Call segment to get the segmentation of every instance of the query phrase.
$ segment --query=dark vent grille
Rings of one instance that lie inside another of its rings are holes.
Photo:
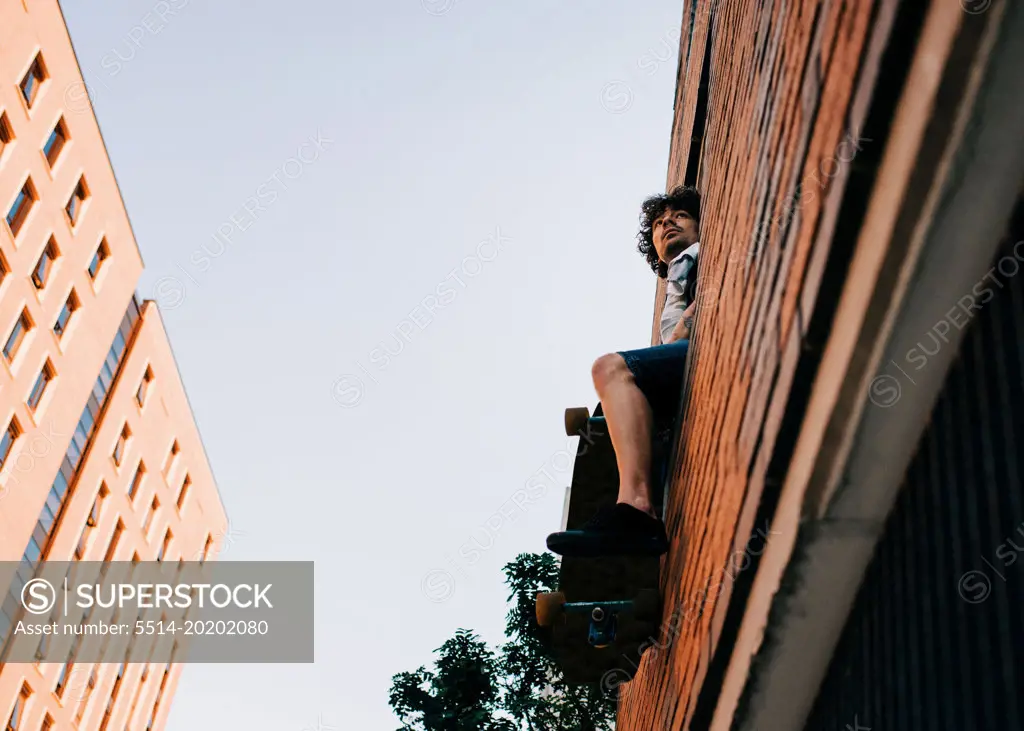
[[[910,731],[1024,729],[1024,400],[1024,242],[1014,248],[1024,237],[1024,206],[1018,205],[1010,236],[993,265],[1000,267],[985,280],[996,294],[965,329],[963,346],[948,376],[867,574],[815,705],[806,731],[842,731],[855,728]]]

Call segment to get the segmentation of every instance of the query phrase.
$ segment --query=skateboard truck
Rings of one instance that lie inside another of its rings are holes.
[[[623,612],[632,614],[637,621],[656,621],[658,609],[658,592],[643,591],[634,600],[599,602],[566,602],[564,593],[558,592],[537,594],[536,607],[538,624],[542,627],[552,626],[560,614],[580,614],[589,615],[590,619],[588,635],[588,644],[598,649],[606,647],[614,642],[618,627],[618,615]]]
[[[590,614],[590,623],[588,635],[588,643],[598,649],[606,647],[614,642],[617,628],[617,614],[621,611],[629,611],[633,609],[633,601],[618,601],[599,604],[584,602],[564,604],[564,611],[571,613],[577,612]]]

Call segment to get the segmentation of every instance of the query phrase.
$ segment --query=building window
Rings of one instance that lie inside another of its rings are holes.
[[[165,477],[169,475],[174,463],[175,459],[180,451],[178,440],[174,440],[167,455],[163,468],[163,473]]]
[[[115,464],[119,466],[122,462],[127,446],[127,444],[131,436],[131,431],[127,424],[125,424],[122,429],[117,441],[112,456]]]
[[[144,534],[148,536],[152,524],[160,505],[158,498],[154,497],[152,501],[142,529]]]
[[[168,529],[165,534],[163,542],[159,553],[156,560],[161,563],[166,556],[172,540],[173,535],[170,529]]]
[[[44,364],[34,384],[27,401],[27,405],[34,411],[40,403],[48,385],[53,380],[55,373],[51,363],[48,359]]]
[[[115,529],[103,560],[106,562],[113,561],[120,538],[124,529],[124,523],[119,519],[116,525]]]
[[[9,363],[13,361],[19,349],[27,334],[32,329],[32,322],[27,310],[23,310],[16,323],[5,344],[3,351],[5,357]]]
[[[100,487],[90,512],[83,527],[82,533],[74,555],[75,560],[81,560],[84,558],[88,545],[89,538],[93,530],[98,526],[102,512],[102,506],[105,499],[109,493],[105,483],[101,483]]]
[[[212,549],[213,545],[213,539],[211,535],[208,535],[203,549],[201,563],[205,563]]]
[[[191,484],[190,476],[186,473],[177,498],[177,507],[179,511],[183,509]]]
[[[140,460],[128,490],[128,498],[133,501],[139,490],[146,472],[146,468],[144,462]]]
[[[59,339],[66,331],[73,314],[79,307],[79,301],[75,292],[72,289],[53,327],[54,332]]]
[[[16,418],[12,418],[5,431],[0,437],[0,470],[3,467],[13,448],[13,446],[21,432],[20,427]]]
[[[88,273],[91,279],[95,280],[103,263],[109,256],[109,247],[105,238],[102,238],[96,250],[88,268]]]
[[[27,703],[31,694],[31,690],[27,685],[23,684],[7,722],[6,731],[18,731],[21,727],[21,721],[24,715]]]
[[[0,251],[0,283],[2,283],[6,277],[10,270],[5,258]]]
[[[73,554],[73,561],[80,561],[84,557],[88,542],[90,530],[86,524],[83,528]]]
[[[59,251],[56,245],[54,238],[51,236],[37,262],[31,276],[33,283],[38,290],[44,289],[55,262],[59,255]]]
[[[7,116],[6,112],[0,112],[0,157],[2,157],[4,150],[14,139],[14,135]]]
[[[43,150],[48,163],[52,169],[59,157],[60,153],[64,147],[68,138],[66,126],[63,117],[58,121],[44,145]]]
[[[34,185],[29,177],[19,192],[7,214],[6,219],[11,231],[12,235],[16,237],[21,229],[30,212],[38,198]]]
[[[54,722],[53,718],[47,713],[44,718],[40,727],[40,731],[50,731],[53,726]]]
[[[85,182],[84,178],[80,178],[65,208],[68,218],[72,226],[76,225],[80,216],[83,207],[89,195],[88,187]]]
[[[24,99],[30,110],[38,95],[39,91],[43,83],[47,77],[46,70],[41,55],[37,55],[25,76],[19,85]]]
[[[153,379],[153,371],[147,366],[146,370],[141,381],[135,397],[140,408],[144,405],[147,392]]]
[[[72,558],[76,561],[80,561],[84,558],[88,544],[88,540],[91,532],[91,528],[87,521],[82,530],[78,544],[77,544]]]
[[[74,663],[70,661],[64,663],[58,676],[57,679],[54,691],[58,698],[62,698],[63,694],[67,687],[67,683],[73,669]]]
[[[108,495],[109,491],[105,483],[101,482],[98,493],[87,521],[87,525],[94,527],[98,526],[101,515],[103,502]]]

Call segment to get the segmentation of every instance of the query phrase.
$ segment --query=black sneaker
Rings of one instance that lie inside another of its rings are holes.
[[[617,503],[611,506],[602,507],[593,518],[579,529],[553,533],[547,537],[547,546],[550,551],[563,556],[583,557],[613,556],[617,555],[660,556],[668,551],[668,541],[663,522],[632,506],[624,503]]]

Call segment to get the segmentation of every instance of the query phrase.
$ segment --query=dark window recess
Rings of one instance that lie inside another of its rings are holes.
[[[105,237],[100,243],[96,250],[88,268],[88,273],[91,279],[95,279],[103,263],[109,257],[109,249]]]
[[[47,282],[50,273],[57,258],[58,254],[56,245],[52,237],[51,237],[39,258],[32,274],[32,280],[37,289],[43,289]]]
[[[7,223],[10,228],[12,235],[17,236],[23,226],[37,199],[36,193],[33,185],[31,179],[28,179],[19,192],[14,201],[6,216]]]
[[[707,35],[694,116],[694,121],[684,179],[684,185],[694,186],[697,184],[706,125],[712,51],[713,44],[714,18],[709,19],[709,27]]]
[[[19,86],[23,96],[29,108],[31,109],[38,95],[39,90],[43,82],[46,78],[46,72],[41,57],[37,55],[25,76],[22,80]]]
[[[43,151],[48,163],[51,168],[55,165],[67,141],[67,131],[62,117],[55,126],[43,147]]]

